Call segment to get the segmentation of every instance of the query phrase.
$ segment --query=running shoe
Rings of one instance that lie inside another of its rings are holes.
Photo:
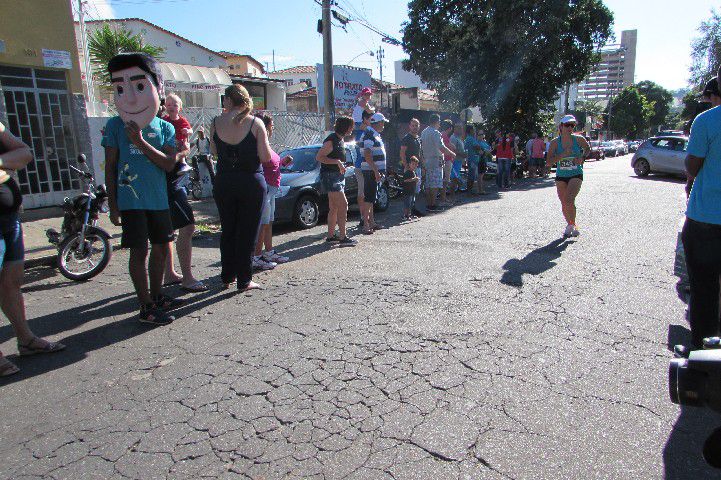
[[[175,320],[175,317],[165,312],[152,303],[141,308],[139,318],[139,322],[154,325],[167,325],[171,323]]]
[[[338,243],[340,240],[336,233],[331,237],[326,237],[325,242],[327,244],[329,244]]]
[[[574,225],[572,229],[571,236],[574,237],[578,237],[580,234],[580,230]]]
[[[274,250],[264,252],[262,256],[264,260],[278,264],[285,263],[289,261],[289,257],[283,256],[279,254]]]
[[[564,238],[567,238],[572,236],[573,232],[573,225],[568,224],[565,229],[563,235]]]
[[[338,243],[338,247],[353,247],[357,245],[358,243],[355,239],[351,239],[351,238],[346,237],[344,238],[339,240]]]
[[[252,263],[252,268],[255,270],[260,270],[265,271],[274,269],[277,265],[277,263],[263,259],[261,256],[253,256]]]
[[[425,216],[425,214],[419,210],[414,208],[412,212],[412,217],[421,217]]]

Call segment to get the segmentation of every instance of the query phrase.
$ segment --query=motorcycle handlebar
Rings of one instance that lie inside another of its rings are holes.
[[[71,165],[69,165],[70,168],[81,175],[85,178],[90,180],[91,179],[93,178],[91,173],[81,170]]]

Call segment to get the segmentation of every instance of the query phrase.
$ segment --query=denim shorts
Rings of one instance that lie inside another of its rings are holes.
[[[345,180],[344,175],[339,172],[327,171],[320,173],[320,184],[321,192],[326,194],[332,192],[344,192],[345,188]]]
[[[276,194],[280,187],[272,186],[268,185],[267,188],[265,199],[261,216],[261,225],[266,225],[274,221],[276,201]]]
[[[463,162],[461,159],[455,159],[452,164],[450,176],[451,179],[460,179],[461,170]]]
[[[4,243],[4,254],[2,258],[2,264],[21,262],[24,260],[24,245],[22,227],[16,212],[11,214],[0,215],[0,228],[1,238]]]

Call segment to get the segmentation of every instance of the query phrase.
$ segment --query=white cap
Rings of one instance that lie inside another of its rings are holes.
[[[566,115],[560,120],[560,124],[573,123],[577,123],[575,116],[568,114],[570,115]]]
[[[376,123],[384,122],[388,122],[387,118],[381,113],[376,113],[371,116],[370,122],[371,124]]]

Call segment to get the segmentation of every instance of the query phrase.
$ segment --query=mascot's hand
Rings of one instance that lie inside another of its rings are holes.
[[[140,128],[135,121],[131,120],[125,124],[125,130],[129,140],[136,146],[140,147],[143,141],[142,132]]]

